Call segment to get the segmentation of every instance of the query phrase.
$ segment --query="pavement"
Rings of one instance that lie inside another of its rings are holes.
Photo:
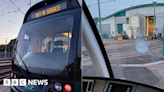
[[[162,57],[162,45],[163,47],[161,40],[153,40],[147,41],[148,47],[149,47],[149,51],[145,53],[142,54],[138,52],[135,48],[135,41],[133,40],[125,40],[119,41],[115,39],[105,39],[104,41],[103,39],[104,46],[108,55],[109,60],[111,64],[112,69],[115,78],[133,81],[150,85],[164,89],[164,57]],[[83,53],[82,58],[83,76],[97,76],[96,72],[95,71],[91,60],[84,46],[82,48]]]

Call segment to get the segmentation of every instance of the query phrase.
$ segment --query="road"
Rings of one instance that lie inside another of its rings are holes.
[[[119,41],[115,39],[105,39],[103,41],[106,51],[108,55],[109,60],[111,64],[115,79],[116,78],[123,79],[127,80],[134,81],[146,84],[155,86],[160,88],[164,88],[164,57],[160,56],[162,55],[162,42],[159,40],[153,40],[147,41],[148,47],[149,47],[149,51],[143,54],[139,53],[135,48],[135,40],[125,40]],[[83,53],[82,60],[83,72],[83,76],[97,76],[91,61],[89,56],[84,46],[82,48]]]

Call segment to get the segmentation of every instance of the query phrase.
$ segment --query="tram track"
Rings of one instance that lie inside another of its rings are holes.
[[[10,75],[12,63],[11,58],[0,58],[0,84],[4,83],[3,82],[3,79],[6,78],[10,78]]]

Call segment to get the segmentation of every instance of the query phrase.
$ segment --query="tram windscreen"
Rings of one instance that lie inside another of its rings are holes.
[[[36,74],[40,74],[44,75],[53,76],[61,74],[61,73],[65,68],[67,66],[70,64],[69,59],[69,54],[71,43],[72,34],[73,24],[74,18],[70,15],[64,15],[66,16],[55,17],[51,16],[43,18],[27,23],[23,25],[19,34],[18,39],[17,51],[19,55],[19,65],[22,65],[22,68],[26,70],[21,61],[25,61],[24,62],[27,67],[28,71]]]

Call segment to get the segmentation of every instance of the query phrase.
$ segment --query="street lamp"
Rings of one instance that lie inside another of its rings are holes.
[[[153,39],[155,39],[155,37],[156,33],[155,35],[156,29],[156,19],[155,12],[156,0],[153,0],[154,10],[154,20],[153,18],[154,26],[153,35]]]
[[[102,35],[101,24],[101,15],[100,8],[100,4],[99,0],[98,0],[98,4],[99,16],[99,30],[101,39],[103,39]]]
[[[163,33],[162,37],[163,45],[163,58],[164,56],[164,16],[163,19]]]
[[[5,59],[7,56],[7,39],[6,37],[6,41],[5,52]]]
[[[162,37],[163,45],[163,58],[164,56],[164,16],[163,19],[163,33]]]

